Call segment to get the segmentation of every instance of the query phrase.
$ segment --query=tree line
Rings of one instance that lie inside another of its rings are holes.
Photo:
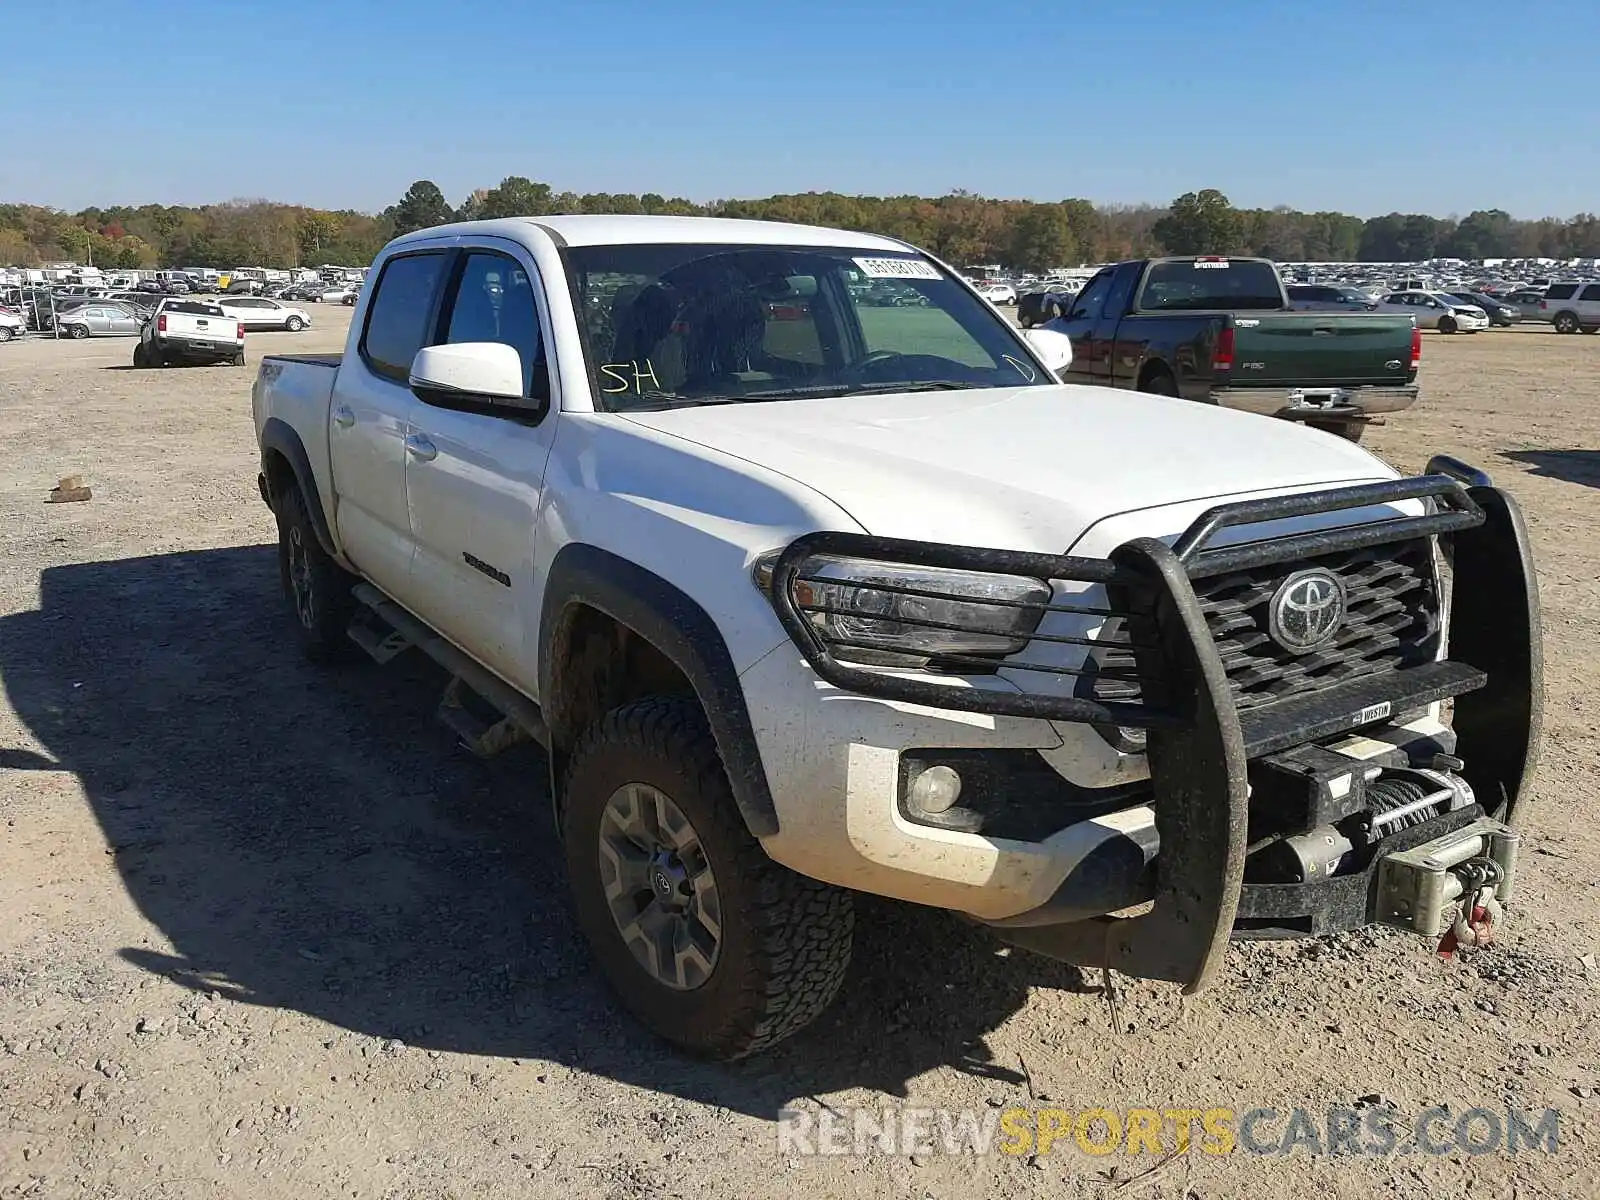
[[[74,213],[25,204],[0,204],[0,265],[30,266],[67,260],[109,267],[363,265],[393,236],[453,220],[583,213],[698,215],[790,221],[885,234],[919,245],[958,265],[993,263],[1033,271],[1167,252],[1255,254],[1283,261],[1414,261],[1436,257],[1600,257],[1600,218],[1588,212],[1570,218],[1516,219],[1500,209],[1476,210],[1459,219],[1400,212],[1365,219],[1338,212],[1237,208],[1215,188],[1186,193],[1164,208],[1152,205],[1099,206],[1082,199],[1042,202],[995,199],[960,190],[940,197],[879,197],[816,192],[704,203],[652,193],[637,194],[557,192],[548,184],[513,175],[452,205],[432,181],[417,180],[397,202],[378,214],[317,209],[262,200],[237,200],[215,205],[90,208]]]

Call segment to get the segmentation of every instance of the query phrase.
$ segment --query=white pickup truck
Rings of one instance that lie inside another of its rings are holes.
[[[453,224],[400,237],[375,260],[342,357],[264,357],[253,393],[263,497],[278,519],[283,587],[306,650],[324,660],[359,645],[380,662],[414,646],[449,670],[440,716],[478,753],[541,742],[577,918],[623,1003],[668,1039],[706,1056],[737,1057],[775,1043],[822,1012],[845,973],[857,890],[950,910],[1042,954],[1198,988],[1217,975],[1230,937],[1319,934],[1383,921],[1463,944],[1485,940],[1513,886],[1519,817],[1539,738],[1541,670],[1533,570],[1516,504],[1475,470],[1447,458],[1406,479],[1349,441],[1286,423],[1174,399],[1054,382],[1069,353],[1058,333],[1017,330],[946,264],[891,238],[766,222],[587,216]]]
[[[168,366],[182,363],[243,365],[245,361],[245,326],[214,303],[176,298],[160,300],[151,319],[143,326],[138,344],[134,347],[132,365],[137,368]]]

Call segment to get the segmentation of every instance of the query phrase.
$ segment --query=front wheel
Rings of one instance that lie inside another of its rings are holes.
[[[304,322],[299,316],[290,316],[285,323],[285,327],[288,332],[300,332],[304,327]]]
[[[90,332],[86,325],[73,325],[69,327],[70,337],[75,340],[79,340],[87,338]]]
[[[1455,334],[1458,330],[1458,325],[1454,317],[1446,316],[1439,319],[1438,326],[1439,332],[1446,334]]]
[[[565,790],[563,829],[568,876],[577,917],[603,972],[628,1010],[660,1036],[694,1053],[719,1060],[735,1059],[766,1049],[803,1028],[828,1008],[843,981],[851,951],[853,916],[850,892],[795,874],[771,860],[743,823],[704,713],[692,697],[650,697],[609,712],[585,734],[573,752]]]
[[[9,326],[0,326],[0,343],[9,342],[15,335],[15,331]]]

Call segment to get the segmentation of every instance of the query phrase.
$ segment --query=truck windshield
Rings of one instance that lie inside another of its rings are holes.
[[[1142,310],[1247,310],[1280,309],[1285,305],[1279,277],[1271,264],[1260,260],[1222,259],[1170,260],[1158,261],[1150,267],[1137,307]]]
[[[934,264],[916,254],[888,254],[858,249],[678,243],[572,247],[565,254],[598,407],[612,411],[893,391],[1026,386],[1055,382],[997,312]]]

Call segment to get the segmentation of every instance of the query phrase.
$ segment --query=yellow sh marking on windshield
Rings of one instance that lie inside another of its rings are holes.
[[[616,394],[631,391],[644,392],[643,382],[648,378],[653,388],[660,390],[660,384],[655,374],[651,360],[647,359],[640,363],[636,361],[600,365],[602,374],[617,382],[617,386],[603,386],[602,391],[606,394]]]

